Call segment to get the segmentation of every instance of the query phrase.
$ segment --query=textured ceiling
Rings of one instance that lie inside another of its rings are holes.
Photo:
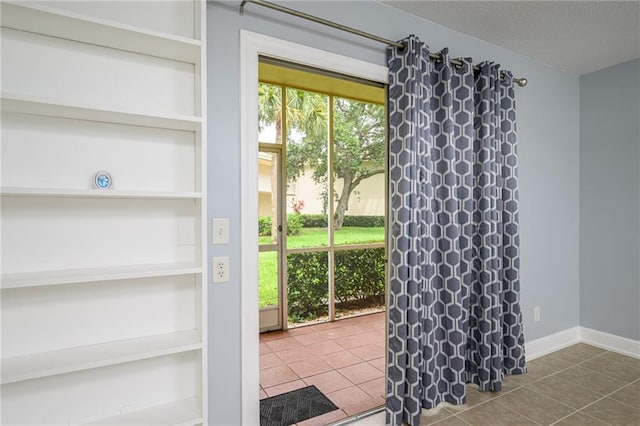
[[[640,1],[423,1],[393,1],[383,1],[388,5],[524,55],[563,70],[583,74],[640,57]]]

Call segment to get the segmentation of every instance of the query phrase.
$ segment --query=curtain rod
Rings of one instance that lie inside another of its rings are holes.
[[[273,3],[262,0],[242,0],[240,7],[240,14],[243,15],[246,3],[251,3],[268,8],[291,15],[314,22],[366,38],[385,44],[403,48],[403,44],[398,42],[386,39],[369,33],[311,15]],[[525,87],[528,82],[527,78],[513,78],[513,81],[521,87]],[[429,58],[437,61],[442,60],[442,54],[430,53]],[[462,66],[464,62],[451,58],[450,63],[457,66]],[[473,69],[479,69],[477,66]]]

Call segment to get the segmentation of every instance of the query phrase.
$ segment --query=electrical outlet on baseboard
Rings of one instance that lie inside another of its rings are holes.
[[[213,283],[221,283],[230,281],[229,274],[229,257],[225,256],[223,257],[214,257],[212,260],[212,264],[213,268],[212,272],[213,276],[212,279]]]

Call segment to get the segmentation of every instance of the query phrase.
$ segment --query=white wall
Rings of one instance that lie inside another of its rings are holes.
[[[640,60],[635,60],[585,75],[580,78],[580,214],[580,283],[581,325],[596,330],[636,340],[640,340],[640,244]]]
[[[436,51],[448,45],[454,56],[472,56],[476,61],[493,60],[514,71],[516,76],[526,76],[530,82],[527,88],[517,90],[518,122],[520,165],[522,306],[525,320],[525,337],[531,340],[579,325],[578,285],[579,199],[579,78],[490,44],[372,1],[342,2],[306,2],[287,2],[287,6],[396,40],[413,33],[430,44]],[[253,5],[248,5],[243,17],[238,14],[239,1],[227,2],[210,2],[208,6],[208,60],[209,190],[209,217],[231,217],[231,242],[230,246],[209,246],[208,256],[229,255],[231,263],[231,283],[211,286],[209,294],[209,361],[210,419],[212,424],[240,424],[241,379],[240,358],[240,229],[239,218],[242,207],[240,196],[240,161],[239,52],[240,28],[379,64],[385,65],[385,50],[383,45],[303,21]],[[542,321],[532,322],[534,306],[540,306]]]

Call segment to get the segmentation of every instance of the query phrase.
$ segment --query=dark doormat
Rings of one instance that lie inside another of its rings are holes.
[[[338,409],[338,407],[333,403],[321,392],[314,385],[265,399],[260,401],[260,426],[288,426]]]

